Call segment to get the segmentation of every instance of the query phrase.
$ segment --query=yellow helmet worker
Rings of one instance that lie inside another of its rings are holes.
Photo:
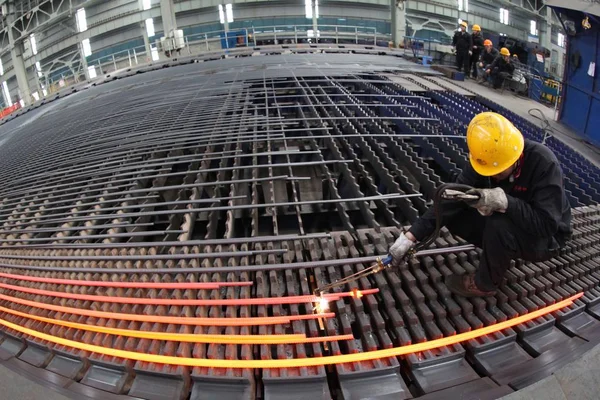
[[[510,52],[506,47],[502,47],[500,51],[500,54],[504,56],[510,56]]]
[[[472,26],[472,30],[475,32],[481,32],[481,27],[479,25],[475,24]]]
[[[520,258],[526,261],[537,262],[551,259],[560,247],[565,246],[572,233],[571,222],[571,207],[564,187],[563,176],[559,160],[544,144],[524,139],[521,133],[506,117],[493,112],[485,112],[474,116],[467,129],[467,138],[470,160],[456,180],[458,189],[477,198],[467,201],[468,208],[461,202],[447,202],[441,207],[434,205],[412,224],[411,228],[401,234],[389,250],[393,265],[398,265],[418,242],[426,240],[436,233],[441,216],[443,224],[451,233],[481,247],[478,270],[461,275],[455,273],[445,276],[445,284],[449,291],[456,295],[466,297],[484,297],[493,296],[503,282],[512,260]]]
[[[482,176],[492,176],[500,174],[515,164],[522,154],[524,147],[524,139],[520,131],[507,119],[503,116],[499,114],[491,112],[484,112],[474,117],[470,123],[467,130],[467,144],[469,151],[470,162],[474,170]]]

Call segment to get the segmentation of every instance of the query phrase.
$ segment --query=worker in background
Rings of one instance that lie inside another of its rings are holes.
[[[472,28],[472,53],[470,57],[470,66],[469,70],[475,80],[478,78],[478,73],[477,62],[479,61],[480,55],[484,49],[484,40],[481,34],[481,27],[475,23]]]
[[[469,124],[466,137],[470,161],[457,178],[457,182],[477,188],[466,192],[478,195],[480,199],[470,203],[447,201],[441,204],[442,223],[454,234],[483,249],[479,262],[479,267],[475,274],[451,275],[445,278],[447,287],[451,292],[465,297],[494,295],[513,259],[519,258],[532,262],[541,262],[555,256],[571,235],[571,211],[563,183],[563,174],[558,160],[551,150],[542,144],[524,139],[519,130],[501,114],[485,112],[475,116]],[[435,231],[435,211],[431,208],[411,226],[408,232],[402,234],[390,248],[393,264],[398,264],[417,241],[423,240]]]
[[[494,89],[500,88],[505,80],[511,77],[515,69],[514,65],[511,61],[510,53],[507,48],[503,47],[500,51],[500,54],[488,68],[485,72],[491,75]]]
[[[486,80],[490,76],[487,72],[491,65],[499,54],[498,50],[494,48],[491,40],[487,39],[483,42],[484,46],[484,50],[481,54],[478,65],[478,82],[482,82]]]
[[[473,44],[471,35],[466,31],[467,23],[463,21],[460,25],[459,31],[455,32],[452,44],[455,48],[456,54],[456,64],[458,72],[464,72],[465,78],[467,78],[470,74],[469,70],[470,64],[470,57],[472,53],[472,48]]]

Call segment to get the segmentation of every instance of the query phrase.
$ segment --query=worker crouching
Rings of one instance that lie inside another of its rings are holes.
[[[511,78],[515,68],[513,63],[512,63],[509,50],[504,47],[500,50],[500,55],[496,57],[496,58],[486,71],[486,73],[490,74],[493,82],[493,87],[496,89],[500,88],[505,80]]]
[[[487,111],[474,117],[467,129],[467,142],[470,162],[458,177],[457,182],[477,188],[466,193],[478,195],[478,199],[470,203],[445,202],[440,205],[442,223],[454,234],[483,249],[479,262],[479,268],[475,274],[451,275],[446,277],[446,285],[451,292],[465,297],[494,295],[513,259],[519,258],[532,262],[540,262],[552,258],[571,236],[571,210],[564,188],[562,171],[556,156],[542,144],[524,139],[518,129],[503,116]],[[435,230],[435,215],[433,207],[414,223],[408,232],[400,236],[389,250],[394,262],[402,259],[418,240],[422,240]]]
[[[483,82],[489,78],[490,74],[485,71],[491,71],[491,66],[494,61],[499,55],[498,50],[494,48],[491,40],[487,39],[484,42],[484,49],[481,55],[477,66],[478,74],[478,82]]]

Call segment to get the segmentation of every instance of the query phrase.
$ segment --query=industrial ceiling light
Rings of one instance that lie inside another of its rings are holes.
[[[143,10],[147,10],[151,8],[151,0],[143,0],[142,4],[142,8]]]
[[[36,66],[36,70],[38,75],[38,77],[42,77],[43,75],[40,63],[39,61],[36,61],[35,66]]]
[[[76,23],[78,31],[79,32],[83,32],[87,30],[87,26],[86,13],[84,8],[81,8],[77,10],[76,15]]]
[[[0,60],[0,75],[3,75],[4,73],[3,65],[1,59]]]
[[[314,10],[315,18],[319,19],[319,5],[318,0],[314,0]]]

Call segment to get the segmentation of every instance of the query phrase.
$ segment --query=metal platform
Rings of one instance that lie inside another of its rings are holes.
[[[311,315],[312,302],[257,305],[170,304],[186,300],[243,300],[308,295],[318,285],[352,274],[367,265],[356,260],[385,253],[404,225],[409,225],[427,208],[437,186],[447,180],[468,161],[464,132],[468,122],[478,111],[493,110],[508,115],[528,138],[541,141],[543,133],[534,125],[487,99],[458,95],[424,68],[395,57],[349,54],[261,56],[198,62],[189,59],[118,74],[98,85],[65,92],[40,107],[28,109],[0,126],[0,274],[0,306],[19,313],[0,311],[0,319],[51,336],[107,348],[167,356],[219,360],[278,360],[358,353],[438,339],[516,317],[584,291],[585,295],[568,308],[509,329],[459,344],[405,356],[329,366],[269,369],[210,368],[159,364],[75,349],[5,327],[0,329],[0,360],[8,366],[76,398],[222,399],[346,399],[453,398],[461,393],[480,398],[495,398],[541,379],[580,355],[600,340],[600,205],[600,170],[553,137],[547,142],[562,163],[573,212],[574,237],[558,258],[542,263],[514,262],[505,284],[494,298],[469,300],[451,295],[442,280],[452,272],[473,271],[478,265],[479,251],[420,257],[408,265],[359,282],[360,289],[379,288],[378,294],[331,301],[332,319],[299,319],[287,323],[228,326],[171,322],[153,323],[113,317],[120,314],[166,318],[268,318]],[[223,344],[147,339],[95,332],[32,319],[22,314],[100,327],[167,333],[225,335],[353,335],[353,339],[300,344]],[[136,283],[248,282],[253,285],[198,289],[135,288]],[[6,274],[22,274],[33,278],[83,280],[119,284],[99,287],[14,279]],[[464,242],[445,231],[435,247],[448,247]],[[119,304],[125,296],[168,304]]]

